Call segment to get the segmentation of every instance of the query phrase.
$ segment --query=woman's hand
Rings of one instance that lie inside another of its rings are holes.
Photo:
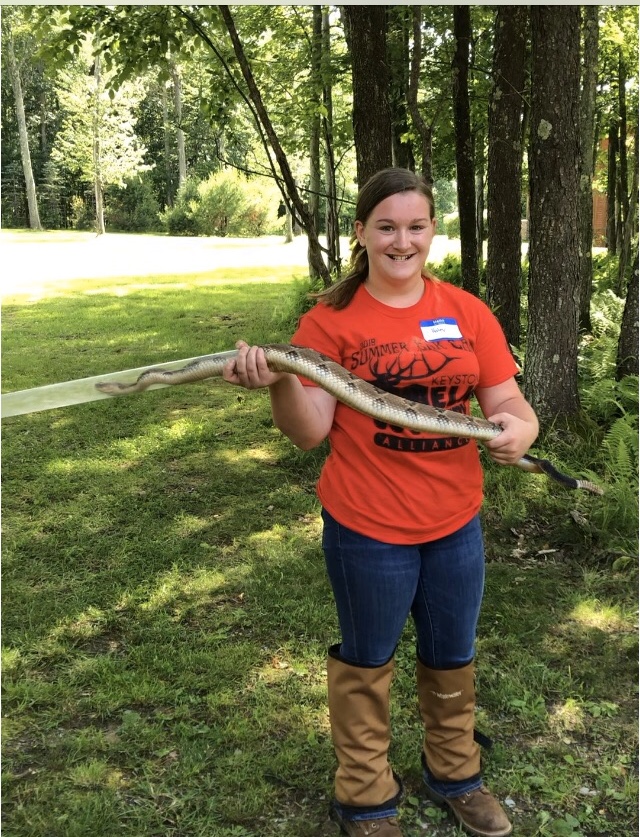
[[[259,347],[250,347],[243,341],[239,341],[235,344],[239,354],[226,363],[223,369],[223,379],[229,383],[252,389],[268,387],[270,395],[274,424],[296,445],[305,451],[319,445],[328,434],[332,426],[337,400],[331,395],[319,387],[304,386],[295,374],[282,372],[274,373],[268,367],[263,349]]]
[[[498,436],[484,443],[491,457],[501,465],[513,465],[523,457],[537,437],[539,428],[538,421],[534,411],[521,393],[514,378],[512,378],[496,386],[476,389],[476,397],[484,414],[490,422],[501,426],[503,430]]]
[[[487,419],[503,428],[502,432],[492,440],[484,442],[492,459],[501,465],[512,465],[517,463],[526,453],[538,435],[538,426],[537,421],[526,420],[505,411],[491,416]]]
[[[263,349],[256,346],[250,347],[245,341],[239,341],[235,344],[239,354],[227,362],[223,369],[223,379],[229,383],[249,389],[254,389],[271,386],[281,380],[286,373],[281,373],[272,372],[268,367]]]

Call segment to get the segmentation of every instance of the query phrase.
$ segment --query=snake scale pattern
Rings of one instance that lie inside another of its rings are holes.
[[[444,435],[472,438],[481,441],[487,441],[499,435],[501,427],[486,420],[412,401],[382,390],[350,372],[324,355],[312,349],[283,344],[271,344],[263,346],[268,367],[271,371],[292,373],[309,379],[348,406],[377,420],[416,431]],[[143,372],[134,383],[102,382],[95,385],[98,390],[108,395],[125,395],[144,391],[153,384],[174,385],[200,381],[221,376],[224,364],[236,354],[229,351],[201,357],[177,370],[167,370],[151,368]],[[517,467],[532,473],[542,473],[569,488],[583,489],[599,495],[603,493],[601,488],[589,481],[576,479],[560,472],[547,460],[539,459],[528,454],[517,462]]]

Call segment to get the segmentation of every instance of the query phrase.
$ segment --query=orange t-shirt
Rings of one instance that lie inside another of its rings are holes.
[[[469,414],[469,401],[476,387],[490,387],[510,379],[518,371],[499,323],[482,300],[452,285],[425,279],[425,291],[420,301],[409,308],[392,308],[373,298],[362,284],[349,305],[340,311],[320,303],[302,317],[291,343],[320,351],[355,374],[385,390],[415,401]],[[446,536],[470,521],[482,504],[482,474],[476,442],[465,438],[437,436],[390,426],[338,403],[329,437],[330,451],[317,484],[318,498],[330,514],[342,524],[366,536],[388,543],[407,544],[426,542]]]

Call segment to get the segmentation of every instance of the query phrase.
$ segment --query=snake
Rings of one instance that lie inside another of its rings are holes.
[[[357,376],[325,355],[312,349],[288,344],[270,344],[262,346],[268,368],[273,372],[285,372],[301,376],[316,384],[347,406],[374,419],[418,432],[467,438],[479,441],[489,441],[502,433],[502,427],[485,419],[406,399],[394,393],[388,392]],[[130,384],[105,381],[94,384],[101,393],[117,396],[142,392],[154,384],[175,385],[202,381],[222,375],[224,364],[237,355],[238,351],[228,351],[197,358],[179,369],[167,370],[153,367],[144,371]],[[585,490],[595,494],[603,494],[602,489],[591,481],[574,478],[561,472],[548,460],[526,454],[514,465],[525,471],[544,475],[568,488]]]

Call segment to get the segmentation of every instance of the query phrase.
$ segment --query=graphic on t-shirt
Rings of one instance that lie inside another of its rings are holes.
[[[477,381],[477,374],[469,369],[471,348],[465,338],[433,341],[413,337],[407,342],[376,344],[375,339],[364,341],[359,351],[352,353],[350,370],[381,389],[415,402],[461,413],[468,413],[468,405]],[[391,425],[373,418],[374,432],[373,442],[376,446],[399,452],[419,453],[452,450],[468,444],[470,439],[458,437],[443,437]]]

